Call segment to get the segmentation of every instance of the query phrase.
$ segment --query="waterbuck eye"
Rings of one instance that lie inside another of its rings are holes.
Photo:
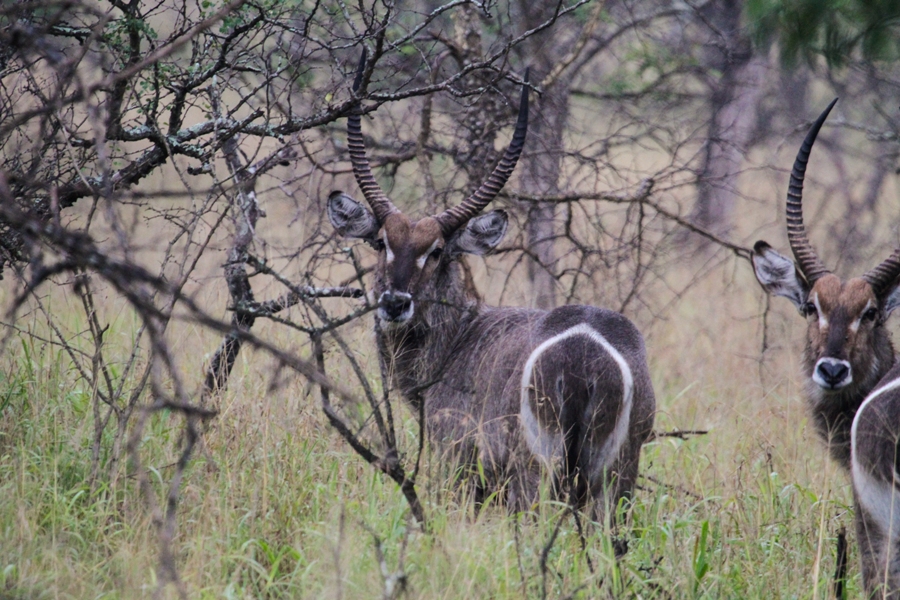
[[[381,251],[385,249],[385,244],[383,240],[379,238],[375,238],[371,243],[373,248],[378,251]]]
[[[442,254],[443,250],[443,248],[439,246],[435,247],[432,251],[430,255],[432,258],[439,259]]]
[[[814,316],[818,315],[817,314],[817,310],[815,304],[811,302],[807,302],[800,306],[800,313],[805,317]]]
[[[873,307],[864,312],[862,318],[868,321],[875,321],[878,314],[877,308]]]

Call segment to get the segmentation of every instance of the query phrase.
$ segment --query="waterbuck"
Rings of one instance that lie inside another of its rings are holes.
[[[873,594],[888,571],[893,589],[900,583],[900,572],[894,564],[896,553],[891,558],[891,569],[885,571],[886,545],[897,539],[900,520],[895,520],[893,511],[896,444],[900,428],[900,405],[895,401],[894,382],[900,373],[894,370],[895,354],[885,322],[899,302],[900,248],[896,249],[889,258],[862,276],[844,281],[827,270],[807,240],[802,215],[802,186],[809,155],[818,133],[834,104],[835,99],[812,125],[798,153],[792,170],[787,198],[787,227],[789,242],[797,264],[778,253],[762,240],[755,244],[752,259],[757,279],[770,294],[788,297],[808,320],[807,339],[803,362],[807,400],[818,433],[827,445],[834,460],[852,473],[856,506],[856,521],[864,581],[868,591]]]
[[[423,400],[429,438],[459,467],[482,498],[484,493],[505,492],[510,511],[528,510],[537,499],[542,466],[550,471],[556,495],[581,507],[590,499],[614,503],[631,492],[637,475],[640,449],[652,430],[655,404],[642,335],[628,319],[616,312],[590,306],[565,306],[550,310],[484,306],[474,286],[463,255],[483,255],[497,246],[505,235],[509,219],[502,209],[478,215],[497,195],[513,171],[525,141],[528,116],[527,72],[512,142],[487,180],[459,205],[414,221],[397,209],[376,183],[366,156],[358,113],[348,118],[348,142],[354,176],[371,210],[342,192],[331,192],[327,203],[329,219],[340,234],[364,240],[378,252],[374,291],[377,298],[376,335],[396,387],[412,405]],[[365,60],[364,55],[353,87],[358,90]]]
[[[807,339],[803,363],[807,398],[818,433],[827,444],[833,458],[843,467],[850,469],[850,430],[853,419],[862,401],[894,364],[894,350],[884,322],[898,304],[897,277],[900,273],[900,249],[896,250],[888,259],[862,276],[844,281],[827,270],[808,241],[802,218],[802,191],[804,176],[810,152],[821,126],[834,104],[835,99],[812,125],[798,153],[792,170],[787,198],[787,227],[789,242],[797,264],[778,253],[765,241],[755,243],[752,260],[756,277],[768,293],[787,297],[808,320]]]

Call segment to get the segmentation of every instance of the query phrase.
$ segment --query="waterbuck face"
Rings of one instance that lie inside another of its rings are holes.
[[[811,376],[812,381],[825,390],[841,389],[853,383],[855,372],[859,380],[863,374],[872,373],[875,357],[875,329],[883,324],[883,313],[871,285],[859,277],[843,282],[832,273],[818,280],[811,289],[808,299],[801,307],[801,312],[807,316],[809,323],[807,336],[808,356],[813,365]]]
[[[510,144],[488,177],[460,204],[435,215],[412,221],[393,204],[376,181],[366,155],[359,111],[351,113],[348,118],[348,146],[354,177],[371,210],[342,192],[336,191],[329,195],[327,207],[330,220],[340,234],[365,240],[381,253],[376,271],[375,291],[378,297],[378,318],[387,323],[405,323],[414,316],[416,298],[439,301],[442,295],[436,285],[439,280],[445,285],[453,285],[452,277],[440,277],[450,273],[454,258],[463,253],[483,254],[492,249],[503,239],[509,219],[504,211],[493,211],[477,216],[495,198],[510,177],[521,154],[527,133],[528,111],[528,73],[526,69],[515,128]],[[364,78],[367,54],[363,48],[352,90],[359,94]]]
[[[845,281],[830,273],[823,273],[810,287],[800,271],[790,259],[778,253],[765,242],[759,241],[754,247],[752,258],[755,274],[766,291],[772,294],[787,297],[808,320],[806,361],[809,379],[825,392],[838,391],[856,382],[868,384],[871,377],[878,369],[878,346],[887,335],[884,325],[886,319],[897,305],[900,298],[896,281],[879,295],[873,285],[864,278],[855,278]]]
[[[387,214],[382,223],[362,204],[342,192],[332,192],[328,201],[329,219],[338,232],[345,236],[363,239],[380,253],[375,274],[375,289],[378,305],[377,317],[384,322],[398,324],[407,322],[414,316],[416,299],[435,300],[441,297],[437,284],[440,272],[445,275],[450,263],[463,254],[483,254],[495,248],[504,237],[508,224],[508,215],[503,211],[497,210],[472,218],[446,238],[438,219],[431,216],[413,222],[398,210]]]
[[[878,374],[889,368],[893,358],[893,349],[883,323],[897,304],[897,286],[900,273],[900,247],[887,259],[861,277],[843,281],[826,269],[809,242],[803,221],[802,198],[804,178],[811,151],[820,129],[838,99],[834,99],[812,124],[798,152],[791,172],[786,204],[787,236],[796,262],[778,253],[766,242],[758,241],[753,248],[752,261],[757,279],[770,294],[787,297],[809,321],[806,354],[807,374],[817,389],[827,392],[846,390],[868,391],[876,382]]]

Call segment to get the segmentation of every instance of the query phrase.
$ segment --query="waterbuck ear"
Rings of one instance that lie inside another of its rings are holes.
[[[466,226],[457,231],[447,245],[447,249],[451,255],[466,253],[478,255],[483,255],[492,250],[501,242],[507,230],[508,224],[508,214],[502,210],[494,210],[480,216],[470,219]]]
[[[894,287],[890,291],[885,298],[883,309],[885,317],[889,316],[892,311],[900,305],[900,278],[894,282]]]
[[[327,202],[327,211],[329,219],[336,230],[343,236],[362,239],[370,241],[375,239],[380,228],[376,218],[370,210],[361,203],[340,191],[332,191]]]
[[[802,308],[807,301],[809,291],[809,287],[792,260],[778,253],[767,243],[763,241],[756,241],[751,257],[756,277],[765,290],[771,294],[788,298],[802,313]]]

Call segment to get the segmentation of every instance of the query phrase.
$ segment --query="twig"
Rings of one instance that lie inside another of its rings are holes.
[[[731,251],[739,257],[750,260],[751,253],[750,249],[732,242],[694,223],[651,200],[650,196],[655,182],[651,177],[642,181],[637,191],[633,194],[600,193],[594,192],[581,193],[575,192],[566,192],[550,195],[537,195],[523,194],[513,191],[500,193],[499,195],[530,203],[576,203],[585,200],[594,200],[622,204],[640,203],[648,206],[661,215],[682,227],[710,241]]]
[[[383,543],[381,539],[374,530],[364,523],[361,524],[370,534],[373,538],[374,547],[376,556],[380,569],[384,588],[382,595],[383,600],[394,600],[405,591],[408,583],[408,578],[404,570],[404,560],[408,537],[411,530],[407,526],[398,560],[398,566],[397,570],[392,572],[388,565],[385,557]]]
[[[519,571],[521,587],[522,591],[521,595],[522,599],[527,597],[527,585],[524,567],[522,562],[522,558],[520,534],[520,529],[521,525],[520,518],[516,517],[514,523],[514,538],[516,553],[518,571]]]
[[[575,510],[570,504],[559,518],[549,539],[542,549],[539,562],[542,581],[542,592],[541,599],[546,600],[547,596],[547,574],[548,576],[547,563],[550,552],[557,538],[564,520],[569,514]]]
[[[846,596],[846,592],[845,588],[848,557],[848,546],[846,536],[846,530],[844,526],[841,526],[838,532],[836,543],[836,563],[834,579],[834,592],[836,600],[845,600]]]
[[[664,488],[676,490],[694,499],[700,501],[704,500],[704,497],[679,485],[669,484],[662,481],[650,475],[644,474],[640,474],[639,477],[644,479]]]
[[[680,430],[676,429],[671,431],[653,431],[645,443],[647,443],[659,438],[672,437],[685,440],[692,436],[708,435],[709,431],[707,430]]]

